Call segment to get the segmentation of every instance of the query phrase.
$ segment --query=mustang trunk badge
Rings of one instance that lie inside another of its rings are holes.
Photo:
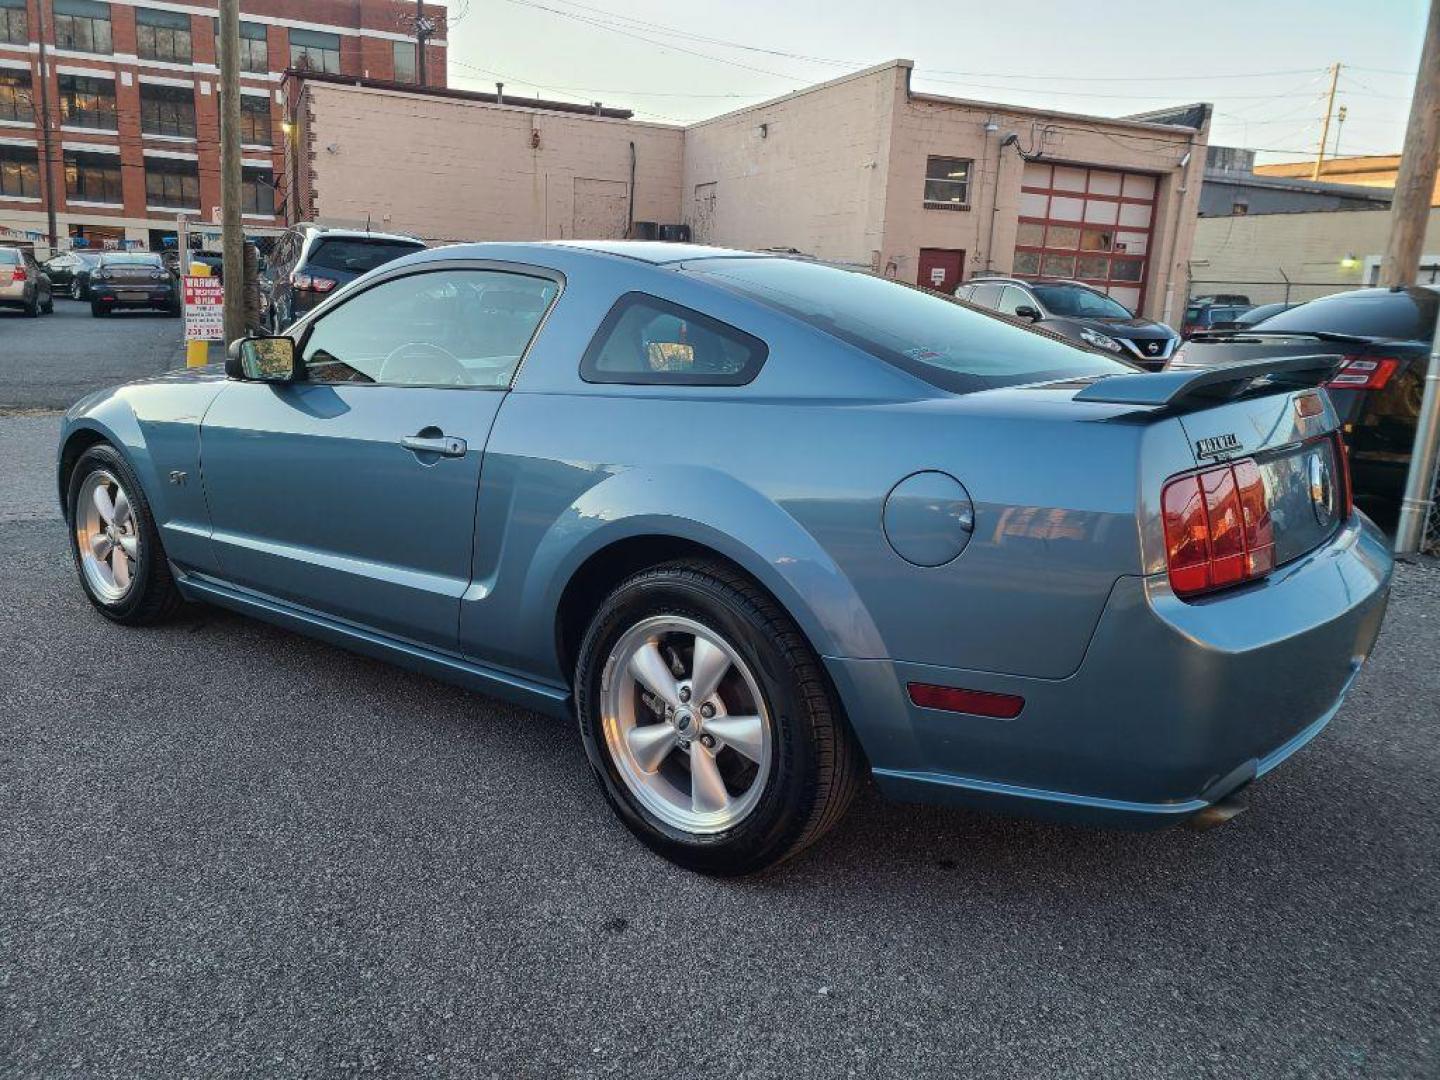
[[[1234,451],[1239,450],[1241,445],[1237,436],[1233,432],[1201,439],[1195,443],[1195,451],[1197,459],[1216,458],[1223,457]]]

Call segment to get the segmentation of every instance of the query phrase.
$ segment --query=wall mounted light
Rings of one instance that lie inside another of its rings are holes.
[[[1352,253],[1347,253],[1340,261],[1340,267],[1347,269],[1352,269],[1359,265],[1359,261],[1356,255]]]

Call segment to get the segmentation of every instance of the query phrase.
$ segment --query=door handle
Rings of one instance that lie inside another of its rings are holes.
[[[446,457],[464,457],[469,449],[466,440],[456,437],[439,435],[435,436],[414,435],[403,437],[400,441],[403,447],[413,452],[434,454]]]

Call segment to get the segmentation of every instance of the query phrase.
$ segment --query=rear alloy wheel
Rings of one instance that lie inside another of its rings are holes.
[[[160,621],[179,607],[181,599],[173,581],[150,510],[135,475],[123,457],[110,446],[102,444],[85,451],[73,471],[68,488],[67,506],[74,559],[87,597],[108,619],[134,625]]]
[[[840,717],[817,658],[787,615],[753,582],[726,566],[699,561],[670,564],[641,572],[620,585],[602,604],[582,642],[576,684],[577,707],[587,754],[611,804],[628,827],[652,849],[686,868],[720,876],[761,871],[806,847],[838,821],[859,783],[859,754]]]
[[[69,290],[70,299],[78,301],[83,299],[82,291],[80,283],[78,279],[72,279]]]

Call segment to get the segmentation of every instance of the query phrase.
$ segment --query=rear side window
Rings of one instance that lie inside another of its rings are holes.
[[[1429,340],[1434,332],[1440,295],[1425,288],[1399,291],[1381,290],[1364,290],[1321,298],[1273,316],[1264,322],[1263,330],[1307,333],[1326,332],[1405,340]]]
[[[943,389],[962,393],[1024,383],[1135,372],[1134,366],[1070,344],[1057,337],[1001,317],[986,314],[950,298],[863,273],[796,260],[733,257],[690,262],[685,269],[724,284]]]
[[[21,254],[17,249],[5,248],[0,248],[0,265],[20,265],[23,260]]]
[[[424,250],[424,244],[354,238],[333,238],[317,240],[306,261],[307,267],[321,268],[360,274],[416,251]]]
[[[733,386],[748,383],[757,375],[768,354],[767,346],[755,337],[698,312],[642,293],[628,293],[619,300],[607,315],[582,358],[581,375],[588,382],[601,383]]]
[[[998,284],[984,284],[975,286],[969,298],[971,303],[988,308],[995,308],[999,301],[1003,287]]]

